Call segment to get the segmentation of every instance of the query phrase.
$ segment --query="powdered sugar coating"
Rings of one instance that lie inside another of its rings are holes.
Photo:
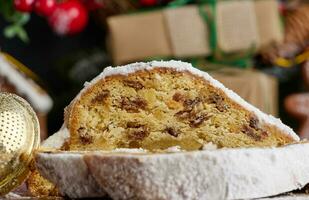
[[[67,139],[70,137],[69,130],[63,125],[60,130],[57,131],[57,132],[50,136],[45,140],[41,143],[41,147],[43,147],[45,149],[61,149],[61,148]]]
[[[100,193],[96,193],[97,197],[104,195],[104,190],[114,199],[142,199],[153,200],[157,199],[168,200],[207,199],[249,199],[275,195],[301,188],[309,182],[309,143],[304,143],[275,148],[237,148],[170,153],[166,154],[149,154],[111,153],[99,151],[93,152],[70,152],[38,153],[35,160],[39,169],[47,178],[60,187],[61,191],[71,197],[82,198],[94,193],[88,188],[97,188]],[[76,188],[83,188],[83,193],[76,193],[72,188],[72,182]],[[95,180],[80,179],[84,176],[93,177]],[[74,163],[74,169],[67,163]]]
[[[70,194],[70,198],[89,197],[104,197],[106,194],[104,190],[100,187],[92,176],[85,162],[84,162],[81,154],[73,153],[63,153],[60,159],[56,157],[49,157],[48,154],[44,154],[45,156],[41,157],[37,157],[36,166],[42,176],[46,178],[56,185],[60,192],[64,196]],[[47,160],[45,159],[47,155]]]
[[[151,200],[160,199],[164,200],[207,199],[245,199],[256,198],[275,195],[293,190],[302,188],[309,180],[309,173],[306,169],[309,163],[307,150],[309,147],[309,143],[292,145],[280,148],[246,148],[223,149],[212,151],[200,151],[170,154],[136,155],[126,155],[110,156],[95,152],[85,156],[85,160],[91,172],[97,181],[113,199],[144,199]]]
[[[170,153],[181,152],[186,150],[182,150],[180,146],[173,146],[171,147],[170,147],[165,150],[163,151],[165,152]]]
[[[114,67],[108,67],[104,69],[104,71],[90,82],[85,83],[84,88],[76,98],[78,99],[82,93],[86,91],[88,87],[96,83],[100,80],[113,75],[127,75],[135,72],[141,70],[151,70],[156,67],[165,68],[170,68],[180,72],[187,71],[195,75],[205,79],[207,81],[214,87],[220,89],[230,98],[249,111],[253,112],[257,117],[261,121],[275,126],[296,141],[300,140],[296,133],[292,129],[281,122],[281,120],[270,115],[265,114],[257,108],[247,102],[234,92],[226,87],[221,83],[213,78],[207,73],[199,70],[193,67],[190,63],[179,61],[172,60],[170,61],[154,61],[145,63],[143,62],[135,63],[122,66]]]
[[[140,148],[117,148],[113,150],[110,152],[121,153],[132,153],[130,154],[139,153],[147,153],[148,151],[144,149]]]

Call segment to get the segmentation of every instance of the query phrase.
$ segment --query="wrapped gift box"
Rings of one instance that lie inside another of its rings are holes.
[[[162,12],[157,11],[155,12],[151,12],[127,15],[122,15],[118,16],[110,17],[107,22],[109,27],[110,35],[110,46],[112,54],[113,59],[115,64],[120,64],[128,62],[137,61],[156,56],[160,56],[164,57],[173,55],[169,43],[168,35],[164,23],[164,17]]]
[[[257,22],[258,32],[260,40],[260,44],[259,48],[262,48],[272,43],[279,43],[283,41],[284,36],[282,28],[282,25],[280,21],[280,16],[278,8],[279,6],[277,0],[255,0],[255,10]]]
[[[185,57],[189,57],[202,56],[209,55],[211,51],[209,45],[209,36],[208,29],[200,15],[199,11],[197,6],[192,5],[190,6],[181,7],[173,9],[168,9],[164,10],[164,15],[166,20],[166,24],[170,39],[173,55],[181,58]]]
[[[235,92],[244,99],[258,108],[264,112],[276,116],[278,115],[278,84],[277,79],[273,77],[257,71],[251,70],[245,70],[234,68],[224,68],[210,73],[210,75],[221,82],[227,87]]]
[[[186,58],[207,56],[213,53],[217,59],[224,59],[226,54],[237,53],[243,54],[247,52],[254,52],[260,48],[274,42],[278,42],[282,40],[282,33],[277,0],[230,0],[228,1],[216,1],[216,4],[196,5],[190,5],[174,8],[168,8],[156,11],[109,17],[107,22],[110,33],[109,43],[114,63],[120,64],[148,59],[172,57],[181,58]],[[212,45],[213,49],[209,47],[211,43],[217,45]]]
[[[216,15],[217,39],[217,44],[219,49],[225,53],[229,53],[249,49],[253,46],[257,46],[259,42],[259,38],[257,28],[254,1],[247,0],[245,1],[221,1],[217,3],[216,10]]]

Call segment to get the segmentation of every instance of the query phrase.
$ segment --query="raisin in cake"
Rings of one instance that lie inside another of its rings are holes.
[[[97,77],[89,83],[85,87],[66,109],[65,122],[70,134],[70,139],[67,146],[67,150],[111,150],[119,148],[140,148],[148,150],[161,150],[178,145],[183,150],[199,150],[206,144],[211,142],[219,147],[253,147],[280,146],[300,140],[298,136],[278,119],[263,113],[259,110],[246,102],[236,94],[211,77],[206,73],[194,68],[190,64],[178,61],[160,62],[154,61],[147,63],[138,63],[114,68],[108,67]]]

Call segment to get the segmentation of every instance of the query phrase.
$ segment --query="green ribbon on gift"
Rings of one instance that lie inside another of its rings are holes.
[[[210,62],[213,63],[228,65],[235,66],[243,68],[252,67],[252,58],[254,54],[256,48],[254,44],[253,46],[244,52],[240,52],[231,54],[227,54],[221,51],[217,44],[217,30],[215,17],[216,15],[216,8],[218,0],[200,0],[199,7],[199,13],[208,26],[209,35],[210,48],[214,54],[206,59]],[[193,1],[191,0],[175,0],[169,3],[168,7],[172,8],[176,8],[187,4]],[[198,63],[200,59],[196,58],[189,60],[193,63]],[[210,13],[205,10],[205,5],[210,5]]]
[[[200,16],[201,16],[208,26],[209,34],[210,47],[213,53],[216,54],[217,50],[218,52],[217,43],[217,36],[215,19],[216,13],[216,0],[207,0],[207,4],[205,0],[204,0],[202,4],[198,5],[200,6],[198,7]],[[206,12],[205,7],[206,4],[210,5],[210,9],[211,15],[210,14]]]
[[[192,2],[192,0],[175,0],[171,2],[168,4],[169,9],[170,8],[176,8],[187,4]]]

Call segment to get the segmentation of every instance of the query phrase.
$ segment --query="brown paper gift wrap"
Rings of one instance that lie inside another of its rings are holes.
[[[278,112],[278,84],[275,78],[260,72],[251,70],[246,70],[234,68],[226,68],[210,73],[213,77],[223,83],[225,86],[234,91],[240,96],[250,103],[252,104],[264,112],[277,116]]]
[[[255,9],[257,20],[258,31],[260,40],[260,47],[263,47],[268,45],[272,43],[279,43],[283,41],[283,31],[281,26],[279,9],[279,5],[277,1],[278,0],[255,0]]]
[[[156,56],[160,57],[164,57],[171,56],[172,52],[170,46],[169,41],[164,22],[164,17],[162,12],[157,11],[155,12],[151,12],[128,15],[123,15],[111,17],[107,20],[108,25],[110,33],[110,40],[109,42],[112,53],[113,60],[115,64],[121,64],[136,61],[142,60]]]
[[[256,20],[254,1],[248,0],[230,0],[228,1],[219,1],[216,5],[216,22],[217,40],[218,48],[222,51],[226,53],[236,52],[238,51],[247,50],[255,46],[259,46],[259,39]]]
[[[208,30],[206,22],[201,17],[197,6],[191,5],[172,9],[168,9],[164,10],[164,14],[166,22],[166,27],[168,31],[172,49],[174,56],[181,58],[186,57],[205,56],[210,54],[209,39]]]

